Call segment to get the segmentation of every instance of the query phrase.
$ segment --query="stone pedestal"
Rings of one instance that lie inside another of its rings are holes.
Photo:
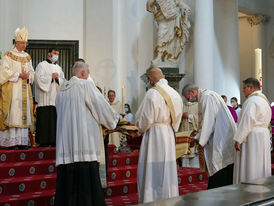
[[[186,74],[180,74],[179,72],[179,68],[175,68],[163,67],[164,68],[159,67],[162,71],[170,86],[176,90],[176,91],[180,93],[179,88],[179,84],[181,80],[185,75]],[[148,79],[145,78],[147,78],[145,74],[144,73],[141,77],[142,80],[146,83],[147,83]],[[151,68],[151,67],[146,70],[146,73],[148,73]]]

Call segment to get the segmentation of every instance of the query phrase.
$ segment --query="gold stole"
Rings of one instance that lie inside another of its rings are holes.
[[[199,160],[200,170],[207,173],[208,172],[207,169],[205,158],[204,151],[204,147],[202,147],[198,142],[198,148]],[[199,90],[198,88],[198,105],[199,103],[198,110],[198,119],[199,117],[198,124],[198,129],[197,133],[199,133],[201,129],[202,125],[202,118],[204,117],[202,117],[200,101],[201,97],[203,92],[207,90],[205,89],[200,88]]]
[[[165,90],[160,87],[161,86],[156,85],[155,84],[152,88],[158,91],[164,99],[170,111],[171,117],[171,127],[173,122],[174,124],[175,120],[175,112],[174,107],[172,101],[170,97]]]
[[[269,101],[265,95],[258,93],[252,93],[254,94],[250,94],[248,97],[254,96],[258,96],[264,99],[268,104],[269,105],[270,105]]]
[[[0,106],[1,113],[2,111],[0,118],[0,130],[4,130],[8,128],[7,127],[4,122],[7,115],[9,111],[11,102],[12,95],[13,83],[8,81],[9,82],[7,82],[1,86]],[[22,123],[21,127],[23,128],[27,128],[27,94],[29,94],[29,100],[31,116],[31,120],[33,123],[33,101],[31,89],[30,84],[28,84],[27,80],[22,80]],[[25,71],[24,70],[25,65],[32,59],[29,55],[26,57],[20,57],[15,55],[11,52],[6,52],[5,54],[13,60],[21,63],[21,72]],[[13,125],[8,125],[11,126]]]
[[[0,97],[0,113],[1,111],[0,120],[0,130],[4,130],[8,128],[7,127],[4,123],[4,122],[9,110],[11,102],[12,94],[13,83],[8,81],[0,87],[1,92]]]

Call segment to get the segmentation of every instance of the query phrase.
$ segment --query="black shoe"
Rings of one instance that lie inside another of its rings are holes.
[[[29,147],[24,145],[19,146],[17,147],[22,150],[26,150],[30,148]]]
[[[10,150],[18,150],[19,149],[18,146],[11,146],[13,147],[8,147],[5,149]]]

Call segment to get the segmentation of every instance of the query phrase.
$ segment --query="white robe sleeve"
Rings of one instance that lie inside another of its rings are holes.
[[[256,112],[256,105],[252,102],[247,102],[247,104],[241,111],[240,119],[238,127],[235,135],[234,138],[235,141],[241,144],[246,140],[248,136],[256,122],[256,116],[255,118]]]
[[[138,128],[139,132],[143,134],[150,126],[154,121],[154,111],[155,111],[154,107],[152,91],[148,91],[139,108],[136,114],[136,125]],[[156,96],[155,98],[157,98]]]
[[[32,61],[28,62],[27,68],[28,66],[27,73],[28,71],[30,75],[29,76],[29,83],[32,84],[33,84],[34,80],[35,72],[32,65]]]
[[[218,107],[216,106],[216,102],[213,96],[209,95],[204,96],[201,101],[202,115],[202,120],[201,129],[198,135],[197,134],[197,139],[199,139],[199,143],[202,147],[206,145],[211,135],[213,134],[215,125],[215,119],[217,115],[218,111]]]
[[[59,83],[60,87],[61,86],[65,80],[64,74],[60,66],[59,79],[58,77]]]
[[[37,64],[39,65],[36,68],[35,78],[35,82],[38,88],[47,93],[48,92],[49,92],[52,81],[52,74],[47,73],[45,69],[41,64]]]
[[[19,75],[19,73],[15,73],[13,77],[8,80],[12,82],[17,82],[19,78],[20,73]]]
[[[109,104],[105,99],[104,97],[95,86],[96,85],[91,84],[87,79],[87,84],[85,84],[85,88],[87,92],[85,94],[85,102],[87,106],[90,110],[97,123],[102,125],[106,128],[110,130],[111,130],[115,129],[117,124],[119,121],[119,114],[113,110]]]
[[[6,55],[5,54],[1,61],[0,68],[0,85],[2,85],[8,81],[10,81],[8,80],[14,76],[16,72],[12,71],[10,67],[11,67],[12,63],[12,60]]]

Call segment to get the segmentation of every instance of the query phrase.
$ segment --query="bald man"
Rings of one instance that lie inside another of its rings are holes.
[[[152,88],[148,90],[136,114],[136,124],[139,130],[143,135],[143,139],[141,144],[137,175],[138,193],[139,203],[149,202],[178,196],[178,187],[176,161],[175,138],[174,131],[177,131],[179,127],[182,115],[183,104],[180,96],[174,89],[170,87],[162,72],[159,68],[152,68],[147,75]]]

